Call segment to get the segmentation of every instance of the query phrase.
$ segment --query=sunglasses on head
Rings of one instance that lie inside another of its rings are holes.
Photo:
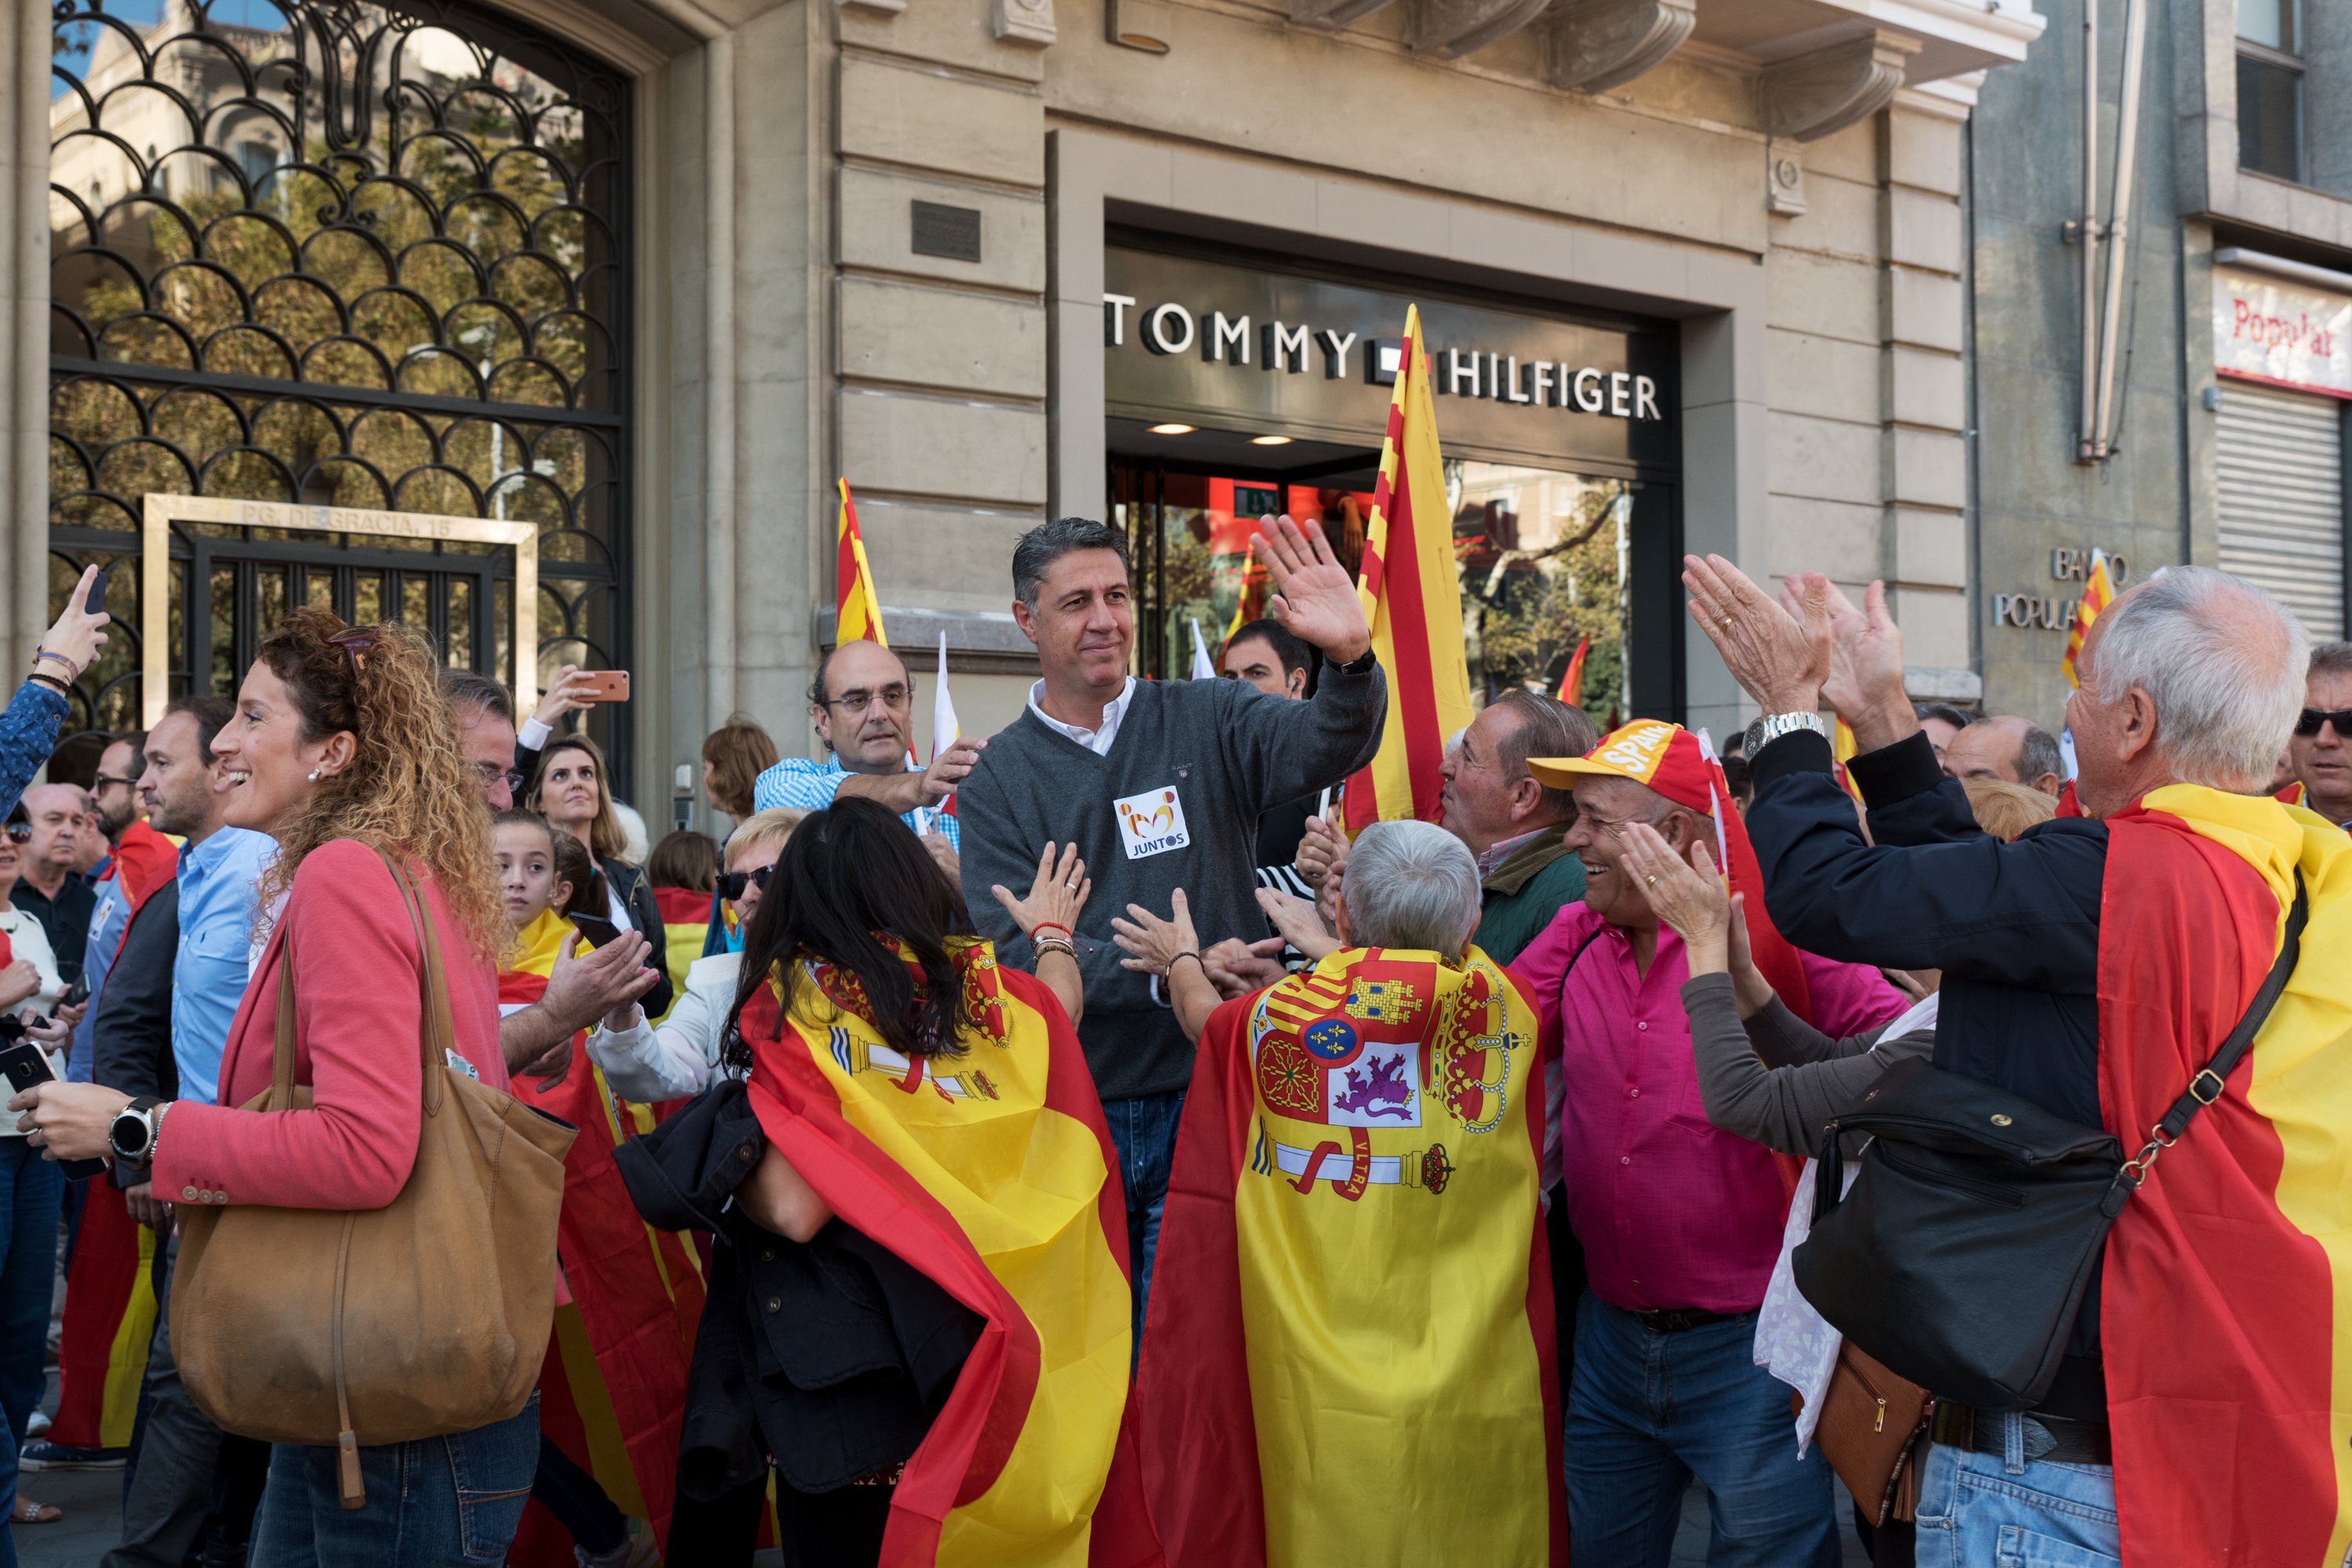
[[[2323,710],[2305,707],[2302,709],[2294,731],[2296,735],[2305,737],[2316,736],[2324,723],[2332,722],[2339,738],[2352,741],[2352,709]]]
[[[763,890],[768,887],[773,868],[772,864],[746,871],[733,871],[720,874],[717,885],[720,896],[730,901],[740,900],[749,887],[756,886]]]

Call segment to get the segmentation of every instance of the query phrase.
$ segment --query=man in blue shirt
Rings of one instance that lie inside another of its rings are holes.
[[[938,809],[972,768],[986,741],[960,738],[938,755],[928,769],[910,769],[914,682],[902,660],[885,646],[857,639],[832,649],[819,664],[808,693],[813,725],[831,753],[823,763],[789,756],[760,774],[754,784],[755,807],[824,810],[839,793],[873,798],[899,813],[952,879],[959,875],[960,825],[955,816]]]

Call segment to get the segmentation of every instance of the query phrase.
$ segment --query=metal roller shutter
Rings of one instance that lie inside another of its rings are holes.
[[[2267,589],[2298,616],[2315,642],[2344,637],[2346,523],[2340,402],[2333,398],[2299,395],[2226,381],[2221,384],[2217,434],[2219,566]]]

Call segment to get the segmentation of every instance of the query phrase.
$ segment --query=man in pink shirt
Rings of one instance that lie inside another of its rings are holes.
[[[1785,1388],[1752,1362],[1753,1323],[1780,1247],[1790,1190],[1771,1152],[1706,1121],[1679,990],[1688,976],[1680,940],[1656,920],[1643,886],[1622,864],[1618,834],[1628,822],[1650,824],[1681,854],[1696,839],[1736,868],[1753,864],[1718,772],[1694,734],[1657,721],[1636,721],[1606,736],[1586,758],[1528,761],[1542,783],[1574,790],[1579,813],[1566,841],[1584,863],[1584,902],[1566,907],[1510,967],[1538,996],[1547,1070],[1546,1173],[1585,1254],[1590,1287],[1578,1310],[1567,1418],[1566,1466],[1573,1556],[1581,1563],[1664,1565],[1693,1473],[1711,1493],[1710,1568],[1832,1566],[1840,1560],[1829,1473],[1818,1449],[1797,1455]],[[1834,1035],[1854,1034],[1900,1014],[1907,1001],[1873,969],[1797,953],[1762,930],[1760,893],[1749,889],[1748,905],[1759,951],[1777,950],[1784,1001]]]

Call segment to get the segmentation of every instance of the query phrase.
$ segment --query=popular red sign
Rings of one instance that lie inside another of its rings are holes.
[[[2347,332],[2352,332],[2352,299],[2218,266],[2214,271],[2214,351],[2217,374],[2352,398],[2352,347],[2347,347]]]

